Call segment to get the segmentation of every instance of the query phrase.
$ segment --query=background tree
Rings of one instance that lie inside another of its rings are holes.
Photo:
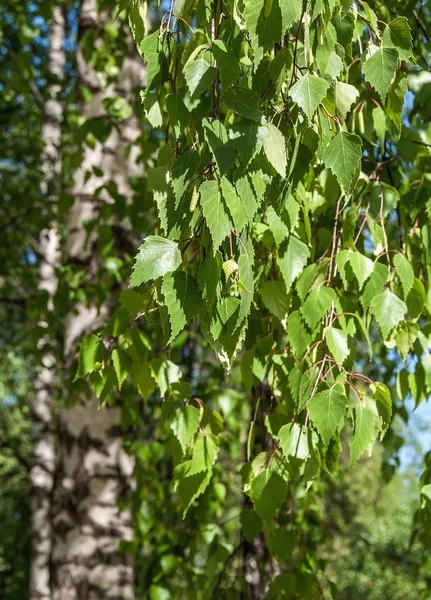
[[[42,313],[38,330],[39,338],[40,364],[38,365],[32,411],[33,462],[30,476],[32,485],[32,545],[31,600],[51,599],[50,580],[50,565],[52,545],[52,536],[51,509],[54,480],[56,449],[54,412],[56,369],[58,362],[58,354],[53,346],[56,340],[53,318],[53,299],[58,286],[56,271],[59,265],[60,237],[56,205],[61,187],[61,163],[62,125],[64,113],[64,100],[62,96],[62,87],[64,83],[66,58],[65,51],[66,27],[65,11],[63,6],[55,6],[50,21],[48,40],[49,46],[47,72],[48,83],[47,88],[48,97],[44,100],[43,111],[44,115],[41,136],[43,144],[41,194],[46,200],[46,217],[49,225],[41,230],[37,249],[39,261],[39,280],[38,287],[41,298],[45,294],[46,310]]]
[[[84,0],[79,5],[76,85],[77,103],[77,145],[72,162],[74,168],[71,195],[74,200],[68,215],[66,241],[67,280],[76,282],[69,295],[70,306],[65,317],[64,344],[66,364],[70,365],[75,356],[77,342],[83,334],[106,321],[110,314],[113,290],[121,285],[122,256],[130,247],[128,219],[133,212],[133,189],[130,180],[143,174],[139,162],[139,121],[133,111],[133,89],[143,83],[144,65],[135,60],[133,43],[121,20],[114,21],[113,6],[108,3],[100,7],[95,0]],[[120,409],[113,400],[106,402],[105,410],[100,410],[92,393],[71,389],[65,399],[66,404],[60,415],[59,458],[53,511],[54,543],[52,558],[52,598],[133,598],[133,571],[130,558],[119,553],[119,543],[132,537],[130,510],[118,508],[119,498],[128,494],[134,461],[122,449]],[[86,372],[84,362],[78,376]],[[89,350],[97,356],[97,347]],[[82,350],[84,358],[88,348]]]

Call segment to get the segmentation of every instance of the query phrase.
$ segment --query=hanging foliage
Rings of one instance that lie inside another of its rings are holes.
[[[197,331],[201,348],[211,347],[224,371],[213,363],[200,371],[200,386],[205,387],[206,368],[217,374],[219,387],[234,389],[250,412],[246,459],[240,469],[246,501],[241,523],[245,537],[252,540],[261,530],[274,556],[279,554],[276,538],[293,488],[309,489],[323,472],[336,473],[341,440],[346,440],[352,465],[384,437],[398,408],[396,391],[388,391],[387,380],[369,368],[373,352],[398,350],[397,386],[419,403],[431,393],[430,361],[431,263],[429,176],[431,135],[424,103],[419,103],[411,121],[402,113],[409,75],[419,78],[419,50],[414,48],[406,4],[372,7],[364,2],[254,0],[172,1],[166,14],[146,33],[144,16],[134,2],[121,4],[120,10],[127,9],[136,45],[147,66],[147,86],[141,90],[142,109],[156,143],[146,174],[159,223],[146,234],[136,256],[129,290],[121,292],[118,308],[107,327],[83,339],[78,376],[88,375],[94,390],[105,402],[118,386],[130,385],[146,400],[160,398],[164,437],[174,464],[175,488],[184,516],[219,477],[221,456],[224,469],[238,468],[238,460],[229,462],[231,423],[212,408],[213,389],[197,398],[195,375],[174,359],[179,348],[186,348],[189,330]],[[276,579],[267,597],[280,597]],[[419,358],[416,367],[404,368],[413,354]],[[308,585],[306,575],[296,583],[298,592]],[[108,351],[99,340],[110,336]],[[427,506],[426,484],[422,503]]]

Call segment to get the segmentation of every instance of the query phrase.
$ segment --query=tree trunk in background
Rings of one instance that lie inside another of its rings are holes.
[[[98,408],[98,401],[94,398],[63,410],[61,416],[59,460],[55,492],[53,570],[53,600],[128,600],[133,598],[134,578],[131,558],[119,553],[119,545],[122,540],[130,540],[133,535],[130,510],[119,511],[118,500],[129,492],[134,464],[132,458],[123,451],[119,407]],[[110,135],[104,144],[98,142],[90,147],[84,143],[81,166],[74,175],[73,193],[75,200],[69,216],[67,250],[67,260],[85,271],[87,282],[95,279],[101,266],[96,233],[88,234],[84,222],[97,220],[101,203],[113,200],[103,192],[96,197],[96,190],[109,182],[115,182],[118,190],[126,199],[132,196],[128,177],[143,174],[137,162],[138,150],[132,145],[141,133],[138,119],[133,116],[126,121],[121,121],[119,129],[112,127]],[[80,111],[86,118],[104,119],[103,98],[115,96],[127,96],[135,86],[142,83],[143,63],[136,55],[135,47],[130,42],[130,48],[121,68],[115,85],[103,88],[95,71],[79,49],[77,56],[78,87],[85,86],[93,95],[88,102],[79,101]],[[65,329],[65,345],[66,361],[70,362],[75,355],[81,336],[104,322],[111,307],[106,304],[100,308],[94,305],[76,304],[66,318]],[[80,4],[78,42],[89,32],[103,29],[102,24],[107,21],[114,22],[112,13],[98,14],[96,0],[83,0]],[[97,49],[100,39],[93,44]]]
[[[40,364],[35,381],[35,392],[32,404],[32,425],[33,459],[30,477],[32,490],[32,557],[30,581],[30,600],[51,600],[50,579],[50,559],[52,543],[51,508],[55,466],[55,439],[53,419],[53,396],[56,359],[52,344],[52,337],[49,333],[39,339],[38,348],[41,354]],[[61,143],[63,112],[63,104],[60,97],[64,75],[65,61],[64,43],[65,39],[65,17],[63,8],[55,6],[49,32],[48,78],[53,80],[48,87],[48,98],[44,107],[44,122],[42,130],[42,138],[44,149],[42,158],[43,180],[41,187],[41,195],[48,200],[48,210],[50,214],[51,208],[57,198],[56,189],[61,169]],[[49,329],[49,314],[52,310],[52,299],[57,289],[58,282],[55,269],[59,261],[59,237],[56,223],[52,223],[48,228],[41,231],[39,242],[40,261],[39,276],[39,290],[47,292],[47,314],[39,323],[40,330]]]

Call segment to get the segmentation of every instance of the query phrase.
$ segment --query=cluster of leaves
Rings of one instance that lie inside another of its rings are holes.
[[[240,522],[245,536],[252,541],[262,530],[268,546],[276,557],[287,531],[279,526],[286,517],[287,499],[298,490],[307,490],[323,471],[335,473],[341,448],[340,432],[347,431],[351,465],[389,430],[393,414],[404,410],[385,384],[395,382],[363,371],[379,345],[398,351],[397,391],[401,401],[410,393],[419,404],[431,392],[430,333],[428,322],[431,309],[429,196],[430,136],[429,117],[419,81],[410,120],[402,112],[409,79],[420,79],[420,53],[413,48],[407,5],[370,7],[367,3],[233,0],[226,2],[174,2],[150,35],[146,31],[146,12],[140,2],[125,2],[137,47],[147,65],[147,84],[141,95],[143,110],[155,140],[146,175],[158,214],[158,225],[149,228],[137,255],[129,289],[120,293],[117,309],[104,329],[83,339],[77,378],[86,376],[102,403],[114,396],[116,390],[135,389],[148,404],[161,397],[160,421],[174,465],[175,492],[185,514],[219,472],[217,464],[229,430],[204,388],[198,393],[192,370],[184,370],[189,327],[200,328],[199,346],[212,348],[228,374],[219,379],[240,386],[252,414],[246,442],[247,460],[241,469],[243,490],[251,503]],[[105,107],[120,121],[128,116],[114,104]],[[309,585],[298,578],[288,586]]]

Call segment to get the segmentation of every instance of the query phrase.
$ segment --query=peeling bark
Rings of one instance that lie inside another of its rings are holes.
[[[56,491],[54,524],[55,534],[55,546],[52,559],[54,579],[53,600],[84,600],[109,599],[128,600],[133,598],[133,571],[130,558],[119,553],[119,545],[122,540],[131,540],[132,524],[129,510],[119,511],[118,499],[128,493],[134,463],[122,448],[119,408],[99,408],[96,398],[89,402],[63,411],[60,434],[61,444],[61,458]]]

